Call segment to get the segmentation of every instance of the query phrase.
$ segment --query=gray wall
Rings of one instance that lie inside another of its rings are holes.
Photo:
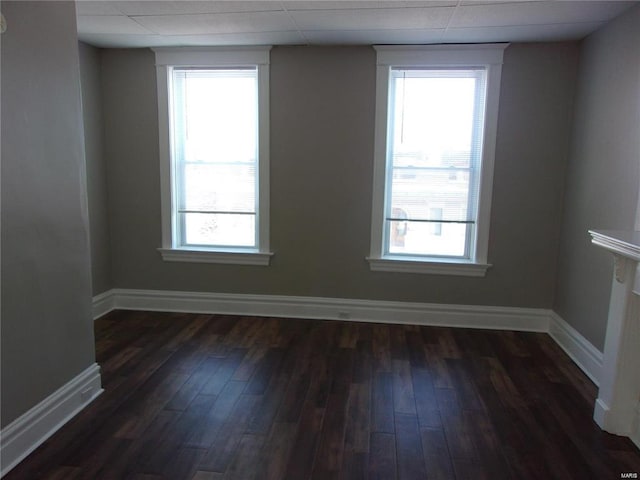
[[[79,47],[85,149],[90,230],[90,240],[93,296],[114,288],[111,273],[111,255],[108,212],[107,181],[106,165],[104,159],[104,151],[100,67],[100,50],[80,42]]]
[[[603,348],[613,266],[611,255],[604,250],[591,245],[587,229],[609,229],[632,230],[635,224],[640,174],[640,8],[636,7],[585,40],[581,51],[572,146],[568,169],[555,310],[598,348]]]
[[[94,363],[93,325],[91,315],[91,287],[86,190],[75,10],[73,2],[3,2],[2,11],[8,23],[8,30],[2,35],[1,54],[1,127],[2,281],[1,426],[5,426]]]
[[[375,53],[371,47],[275,47],[271,53],[271,245],[276,254],[270,267],[257,267],[163,262],[156,250],[161,241],[158,141],[154,57],[150,50],[104,50],[101,58],[106,155],[108,171],[114,285],[120,288],[155,289],[296,295],[448,303],[500,305],[551,308],[553,298],[560,213],[578,50],[576,43],[512,45],[506,50],[499,121],[489,261],[495,265],[483,279],[478,278],[371,272],[365,259],[369,250],[372,180],[375,84]]]

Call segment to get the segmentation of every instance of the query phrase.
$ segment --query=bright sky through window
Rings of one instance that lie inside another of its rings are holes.
[[[420,78],[403,76],[395,78],[395,131],[394,146],[397,151],[408,151],[419,152],[433,161],[440,159],[447,152],[469,152],[471,148],[471,136],[473,120],[475,85],[475,78]]]
[[[256,210],[258,141],[257,98],[257,72],[255,68],[241,69],[173,69],[173,114],[176,200],[178,206],[175,220],[181,246],[256,247]]]
[[[484,70],[470,69],[443,69],[437,70],[415,69],[392,69],[390,83],[390,105],[389,116],[390,134],[386,223],[387,252],[393,254],[438,256],[443,257],[469,257],[470,241],[473,233],[477,193],[477,184],[474,172],[479,163],[483,102],[476,99],[482,98]]]

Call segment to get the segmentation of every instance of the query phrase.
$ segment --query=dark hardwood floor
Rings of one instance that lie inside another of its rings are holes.
[[[305,320],[120,311],[96,321],[96,350],[105,392],[7,476],[5,480],[30,479],[197,479],[420,479],[619,479],[624,472],[640,472],[640,454],[630,440],[601,432],[591,419],[596,388],[546,334]]]

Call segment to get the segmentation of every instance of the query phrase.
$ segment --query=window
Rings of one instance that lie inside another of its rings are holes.
[[[161,253],[166,261],[179,261],[268,265],[270,257],[268,242],[268,80],[269,48],[237,48],[228,49],[163,48],[155,49],[158,81],[163,233]]]
[[[369,259],[371,270],[483,276],[487,269],[487,250],[500,77],[504,45],[440,45],[403,47],[394,46],[376,47],[378,63],[376,117],[374,182],[371,251]]]

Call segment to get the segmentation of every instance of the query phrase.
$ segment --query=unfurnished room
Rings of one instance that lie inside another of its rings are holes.
[[[260,480],[373,479],[389,480],[616,479],[640,476],[640,1],[487,0],[356,1],[38,1],[4,0],[0,3],[1,293],[0,476],[4,479]]]

